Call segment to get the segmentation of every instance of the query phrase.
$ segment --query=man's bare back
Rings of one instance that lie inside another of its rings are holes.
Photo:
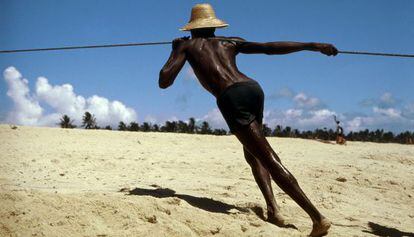
[[[226,88],[234,83],[238,82],[252,80],[239,71],[235,63],[235,58],[238,52],[237,53],[236,43],[222,39],[232,39],[230,38],[220,37],[220,40],[214,37],[204,38],[200,38],[191,39],[181,38],[174,41],[175,54],[173,49],[172,55],[174,59],[167,62],[166,67],[168,68],[181,65],[184,59],[181,55],[185,55],[185,59],[190,63],[196,76],[204,88],[216,97],[218,97]]]
[[[187,53],[187,57],[188,61],[194,70],[195,74],[204,88],[217,97],[229,86],[237,82],[252,80],[239,71],[235,63],[235,59],[238,52],[236,43],[231,41],[226,41],[225,39],[231,40],[232,38],[219,37],[220,39],[213,37],[211,38],[196,38],[186,41],[183,46]]]

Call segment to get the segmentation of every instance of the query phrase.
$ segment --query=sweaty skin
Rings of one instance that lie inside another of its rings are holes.
[[[266,43],[248,42],[241,38],[235,37],[215,37],[213,28],[191,30],[192,38],[187,37],[175,39],[172,44],[173,49],[168,60],[160,72],[159,81],[159,87],[164,89],[172,85],[176,77],[187,60],[189,62],[202,86],[217,98],[226,88],[235,83],[245,81],[253,80],[239,71],[236,65],[236,57],[237,53],[254,54],[266,54],[271,55],[291,53],[304,50],[317,51],[329,56],[337,54],[337,49],[330,44],[316,43],[281,42],[270,42]],[[271,179],[300,206],[306,211],[313,221],[313,228],[309,236],[324,236],[330,227],[330,221],[321,214],[306,196],[299,186],[295,178],[282,164],[280,159],[274,151],[262,133],[262,124],[255,120],[251,123],[233,132],[243,146],[245,158],[251,168],[255,179],[265,199],[267,205],[268,221],[280,227],[296,227],[286,223],[280,214],[273,193],[271,185]]]

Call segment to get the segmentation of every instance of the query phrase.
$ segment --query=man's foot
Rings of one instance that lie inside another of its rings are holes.
[[[297,227],[295,225],[287,223],[285,220],[279,213],[275,214],[268,213],[267,223],[268,222],[274,224],[279,227],[286,228],[290,228],[297,229]]]
[[[329,227],[330,229],[331,223],[328,218],[323,218],[320,222],[316,223],[313,224],[313,228],[310,234],[309,233],[309,237],[318,237],[326,235],[328,232]]]

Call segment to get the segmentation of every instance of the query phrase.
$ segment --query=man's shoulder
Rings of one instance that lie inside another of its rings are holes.
[[[246,40],[240,37],[236,36],[232,36],[228,37],[224,36],[218,36],[215,38],[220,39],[227,40],[237,42],[246,42]]]

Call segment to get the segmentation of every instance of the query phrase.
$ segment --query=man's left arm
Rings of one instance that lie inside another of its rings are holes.
[[[289,42],[270,42],[266,43],[248,42],[244,42],[239,45],[239,52],[248,54],[255,53],[262,53],[270,55],[281,54],[287,54],[304,50],[321,52],[322,53],[329,56],[333,56],[337,55],[338,51],[333,45],[324,43],[311,43]]]

